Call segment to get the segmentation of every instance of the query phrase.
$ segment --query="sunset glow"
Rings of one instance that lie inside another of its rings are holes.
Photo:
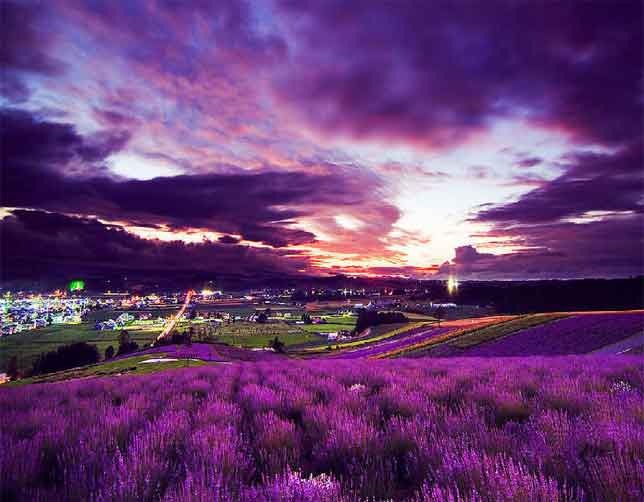
[[[19,255],[8,249],[11,274],[27,276],[43,245],[59,250],[54,262],[64,264],[79,260],[98,269],[135,265],[132,260],[165,270],[190,262],[203,271],[319,275],[345,274],[417,278],[516,279],[630,276],[642,271],[642,192],[641,5],[612,9],[600,2],[585,6],[581,17],[574,3],[543,8],[536,3],[491,2],[489,16],[470,1],[448,6],[389,2],[376,5],[284,2],[215,2],[193,6],[183,2],[101,2],[71,1],[7,3],[6,14],[13,30],[5,50],[2,97],[3,151],[3,233],[23,244]]]

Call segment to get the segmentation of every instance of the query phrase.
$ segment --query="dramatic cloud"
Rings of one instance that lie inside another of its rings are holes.
[[[567,2],[544,6],[536,2],[496,1],[484,8],[473,2],[381,2],[361,1],[299,2],[283,2],[283,11],[291,20],[294,54],[281,88],[285,103],[297,104],[312,126],[334,133],[348,133],[354,136],[409,140],[430,146],[444,147],[464,140],[485,128],[492,120],[505,117],[520,117],[549,126],[560,127],[593,140],[619,143],[641,127],[642,3],[637,1],[612,4],[598,2],[582,4]]]
[[[518,201],[482,209],[473,219],[480,222],[529,223],[548,222],[570,217],[581,216],[593,211],[614,212],[641,212],[644,208],[644,176],[642,172],[644,161],[641,142],[637,142],[613,154],[579,153],[569,157],[564,174],[521,197]]]
[[[295,274],[308,267],[308,259],[293,252],[210,242],[188,244],[180,241],[164,242],[139,238],[117,225],[106,225],[94,219],[69,217],[62,214],[16,210],[0,221],[0,230],[2,237],[2,260],[3,280],[39,277],[51,275],[63,276],[76,273],[80,270],[87,273],[139,271],[157,275],[172,274],[184,271],[215,273],[233,273],[251,276],[270,274]]]
[[[229,235],[225,235],[218,238],[218,242],[219,242],[223,244],[235,244],[239,243],[239,239]]]
[[[75,161],[80,160],[91,166],[122,145],[121,136],[102,135],[100,140],[82,138],[70,125],[36,120],[25,112],[3,111],[2,116],[2,142],[9,146],[2,151],[3,206],[11,207],[35,208],[70,213],[91,214],[113,221],[121,221],[136,225],[165,225],[173,229],[198,228],[241,235],[244,240],[260,242],[276,247],[315,242],[314,233],[291,227],[295,222],[314,211],[323,212],[328,208],[350,212],[356,208],[368,212],[372,205],[378,212],[379,203],[369,200],[377,190],[377,179],[359,170],[328,166],[326,174],[309,174],[302,172],[274,172],[269,170],[249,173],[186,175],[140,180],[115,179],[100,172],[94,174],[86,168],[84,176],[70,176],[66,173]],[[395,222],[398,215],[396,209],[384,204]]]
[[[519,167],[526,168],[530,168],[538,165],[544,160],[539,157],[526,157],[528,158],[521,159],[515,164]]]
[[[72,125],[41,120],[27,112],[14,109],[2,109],[0,113],[0,130],[2,145],[2,160],[4,168],[19,170],[41,169],[51,172],[76,167],[84,169],[87,174],[96,174],[103,168],[99,165],[106,157],[122,149],[129,138],[127,131],[104,131],[91,137],[81,137]]]
[[[125,248],[150,253],[171,248],[136,237],[214,241],[192,249],[236,253],[247,243],[290,271],[293,255],[306,270],[425,277],[459,248],[448,268],[475,276],[502,277],[634,274],[643,270],[634,250],[641,245],[643,104],[642,87],[642,2],[636,1],[541,4],[537,2],[496,0],[485,6],[470,2],[281,1],[157,2],[54,0],[50,2],[2,1],[2,143],[2,206],[56,213],[58,217],[81,216],[84,233],[104,221],[115,225],[89,234],[87,239],[123,240]],[[33,238],[27,214],[15,214],[4,223],[17,239]],[[110,262],[92,249],[97,264]]]
[[[475,214],[471,221],[490,224],[492,228],[476,236],[501,246],[519,248],[518,252],[499,255],[480,253],[470,246],[457,249],[452,267],[443,268],[442,273],[450,270],[470,276],[517,276],[554,277],[610,276],[636,275],[644,271],[644,176],[641,169],[644,164],[641,142],[635,142],[612,153],[578,153],[567,156],[564,174],[548,182],[543,182],[514,202],[484,207]]]
[[[521,247],[520,251],[501,254],[483,253],[470,246],[456,248],[454,258],[440,267],[439,272],[442,276],[454,274],[459,277],[472,279],[519,278],[578,278],[591,276],[596,277],[621,277],[640,274],[644,267],[644,236],[642,231],[644,219],[640,214],[584,223],[556,223],[544,225],[528,225],[490,231],[483,236],[489,239],[497,239],[506,245],[510,242]]]
[[[24,80],[24,75],[35,75],[54,76],[60,73],[62,69],[62,64],[47,52],[51,36],[51,31],[46,29],[42,25],[40,14],[41,8],[37,5],[3,0],[0,4],[0,17],[2,21],[2,31],[0,49],[0,66],[2,70],[2,79],[0,79],[0,95],[11,101],[18,102],[25,101],[28,97],[30,92]]]

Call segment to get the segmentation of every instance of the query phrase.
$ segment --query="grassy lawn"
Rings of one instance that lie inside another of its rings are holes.
[[[437,321],[437,319],[429,315],[424,314],[407,312],[403,312],[404,315],[409,319],[415,322],[422,321]]]
[[[159,354],[139,356],[109,361],[93,365],[75,368],[67,370],[29,378],[22,379],[7,385],[20,385],[32,383],[49,383],[72,379],[107,376],[122,374],[130,374],[141,375],[166,370],[180,368],[202,366],[210,363],[203,361],[191,361],[183,360],[164,362],[159,362],[142,364],[142,361],[164,357],[167,355],[159,352]]]
[[[416,323],[402,323],[384,324],[372,327],[368,336],[359,338],[355,340],[338,343],[332,343],[333,346],[340,349],[349,348],[354,348],[363,345],[379,341],[409,330],[422,326],[427,323],[421,322]],[[308,353],[324,352],[326,349],[326,344],[323,346],[310,348],[305,350]]]
[[[217,336],[216,340],[223,343],[240,347],[249,348],[253,348],[266,347],[272,339],[276,336],[287,346],[300,344],[319,340],[321,336],[300,332],[298,333],[273,335],[261,334],[255,334],[231,336]]]
[[[87,322],[73,325],[54,325],[34,330],[26,331],[17,334],[0,337],[0,371],[4,371],[10,358],[15,355],[18,359],[18,366],[20,370],[30,368],[35,360],[41,353],[56,350],[59,346],[79,342],[86,342],[97,346],[102,357],[106,348],[110,345],[117,349],[120,330],[98,331],[94,329],[94,323]],[[148,328],[128,327],[127,330],[132,340],[142,346],[154,340],[160,331],[160,328]]]
[[[461,349],[463,349],[477,345],[481,343],[504,337],[524,329],[565,317],[565,314],[535,314],[521,317],[497,324],[496,324],[469,332],[451,341],[448,345]]]
[[[251,348],[262,347],[266,347],[270,341],[277,336],[286,346],[291,345],[304,343],[320,339],[320,337],[302,329],[300,325],[289,325],[282,322],[261,324],[248,322],[237,322],[230,324],[225,324],[214,327],[208,327],[204,324],[195,324],[196,334],[198,340],[200,329],[204,330],[204,334],[210,335],[217,341],[237,346]],[[181,330],[185,327],[182,322]]]
[[[357,316],[327,315],[323,315],[322,318],[327,322],[324,324],[315,324],[297,325],[297,327],[309,333],[332,333],[344,330],[350,331],[354,329],[357,321]]]

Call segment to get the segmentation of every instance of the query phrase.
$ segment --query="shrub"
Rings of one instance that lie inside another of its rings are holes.
[[[358,500],[517,501],[521,500],[581,502],[596,500],[641,501],[644,490],[644,426],[641,390],[635,385],[617,384],[641,368],[641,359],[626,356],[507,359],[401,359],[385,361],[363,360],[288,360],[275,355],[268,361],[186,369],[143,376],[127,376],[0,388],[0,475],[2,500],[162,500],[166,502],[219,501],[349,501]]]
[[[54,372],[95,363],[99,361],[100,357],[97,347],[83,342],[79,342],[68,345],[60,346],[57,350],[42,354],[34,363],[33,370],[34,375]]]

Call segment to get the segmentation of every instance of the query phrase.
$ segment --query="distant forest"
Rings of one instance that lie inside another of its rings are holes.
[[[491,305],[500,313],[512,313],[581,310],[614,309],[620,310],[644,308],[644,277],[627,279],[613,279],[609,280],[599,279],[508,282],[468,282],[461,284],[453,301],[460,304]]]

